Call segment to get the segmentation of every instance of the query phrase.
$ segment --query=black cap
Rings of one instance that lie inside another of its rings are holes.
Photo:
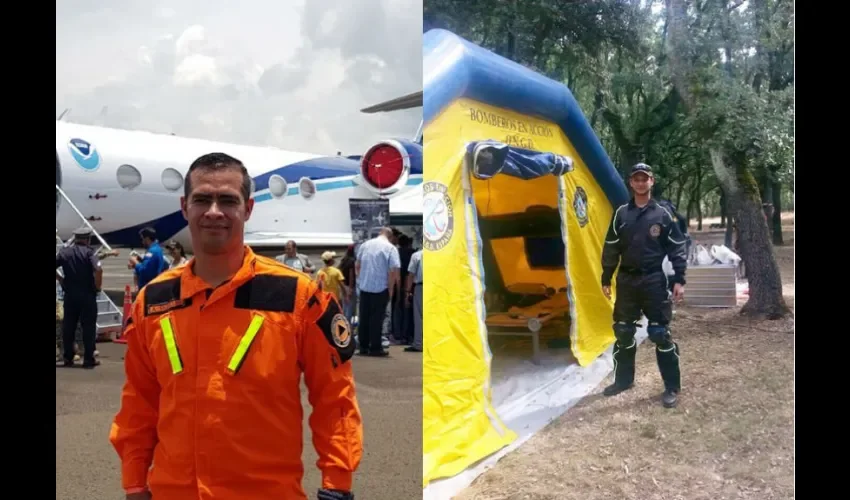
[[[655,178],[651,167],[644,163],[636,163],[632,168],[629,177],[633,176],[638,173],[644,173],[651,178]]]

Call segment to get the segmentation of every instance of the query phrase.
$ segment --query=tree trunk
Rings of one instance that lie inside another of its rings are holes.
[[[703,226],[702,222],[703,217],[702,208],[702,180],[703,174],[701,166],[697,166],[697,180],[695,192],[696,194],[695,199],[696,197],[697,219],[698,217],[697,226],[697,230],[702,232]]]
[[[784,300],[780,272],[775,256],[763,210],[757,183],[755,179],[745,166],[738,164],[735,169],[735,179],[729,181],[737,183],[734,195],[730,196],[731,208],[738,225],[739,251],[746,266],[750,292],[748,302],[742,307],[741,314],[771,319],[781,319],[791,312]],[[722,160],[718,155],[719,166],[725,168]]]
[[[735,230],[735,222],[731,215],[727,215],[725,230],[724,239],[724,244],[726,247],[734,250],[733,246],[733,238]]]
[[[782,230],[782,221],[781,217],[782,205],[781,195],[782,191],[782,186],[781,182],[775,181],[773,184],[772,194],[773,200],[773,205],[774,209],[772,219],[772,239],[774,245],[779,246],[784,245],[784,240]]]
[[[720,191],[719,207],[720,209],[720,227],[724,229],[727,225],[727,205],[725,192],[721,186]],[[728,241],[727,244],[728,247]]]
[[[725,229],[724,245],[731,249],[733,248],[733,238],[734,226],[733,217],[731,213],[730,206],[731,204],[729,198],[725,193],[725,188],[721,200],[722,205],[721,209],[723,214],[725,214],[725,225],[723,226]]]
[[[730,211],[737,219],[740,254],[746,265],[750,291],[749,301],[742,307],[741,314],[777,319],[786,316],[790,311],[784,300],[779,268],[770,239],[766,221],[763,213],[757,184],[754,177],[747,169],[743,158],[736,158],[734,171],[727,169],[722,148],[709,145],[709,154],[714,172],[730,203]],[[687,112],[691,113],[697,103],[691,87],[690,78],[694,72],[689,63],[691,54],[687,24],[688,14],[687,6],[683,0],[666,0],[667,12],[670,30],[668,38],[671,79],[682,97]]]
[[[596,131],[597,130],[597,120],[600,114],[604,104],[604,95],[602,89],[602,84],[598,85],[594,95],[594,107],[593,112],[591,116],[591,128]]]
[[[677,184],[676,203],[676,207],[681,207],[681,200],[683,195],[684,187],[684,183],[680,182]]]
[[[702,205],[700,200],[698,199],[696,203],[698,221],[697,222],[697,230],[702,232],[703,228],[703,218]]]

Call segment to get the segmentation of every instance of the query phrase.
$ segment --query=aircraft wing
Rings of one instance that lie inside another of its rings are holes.
[[[283,248],[287,242],[291,240],[296,241],[299,247],[343,247],[352,243],[352,236],[350,232],[342,233],[312,233],[306,232],[290,233],[270,232],[262,231],[250,232],[246,231],[244,235],[244,243],[249,246],[259,248]]]
[[[271,231],[254,230],[245,232],[244,237],[245,244],[257,248],[282,248],[288,241],[293,240],[297,242],[299,248],[306,247],[312,248],[317,247],[344,247],[353,243],[351,231],[337,233],[329,232],[300,232],[286,233]],[[418,185],[406,192],[390,198],[390,224],[401,226],[422,226],[422,212],[423,190],[422,185]]]
[[[390,198],[390,224],[396,226],[422,226],[423,192],[422,185],[420,184],[406,193]]]
[[[414,108],[423,106],[423,91],[419,91],[404,96],[393,99],[361,109],[361,112],[370,114],[380,112],[386,112]]]
[[[422,213],[423,189],[421,184],[411,189],[407,192],[395,197],[390,198],[390,210],[391,216],[400,215],[418,215],[421,219]]]

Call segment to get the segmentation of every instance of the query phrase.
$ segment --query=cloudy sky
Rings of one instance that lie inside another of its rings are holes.
[[[371,115],[360,113],[360,108],[422,89],[422,66],[421,62],[422,0],[60,0],[56,6],[56,115],[71,107],[67,121],[121,128],[136,129],[247,144],[266,145],[319,154],[362,154],[374,141],[391,137],[413,137],[421,117],[421,108]]]

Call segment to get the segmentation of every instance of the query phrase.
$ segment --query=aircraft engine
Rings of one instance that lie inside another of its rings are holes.
[[[360,166],[360,177],[367,188],[379,195],[388,195],[396,192],[405,186],[411,173],[422,173],[422,146],[416,143],[396,139],[381,141],[374,145],[362,156]]]

